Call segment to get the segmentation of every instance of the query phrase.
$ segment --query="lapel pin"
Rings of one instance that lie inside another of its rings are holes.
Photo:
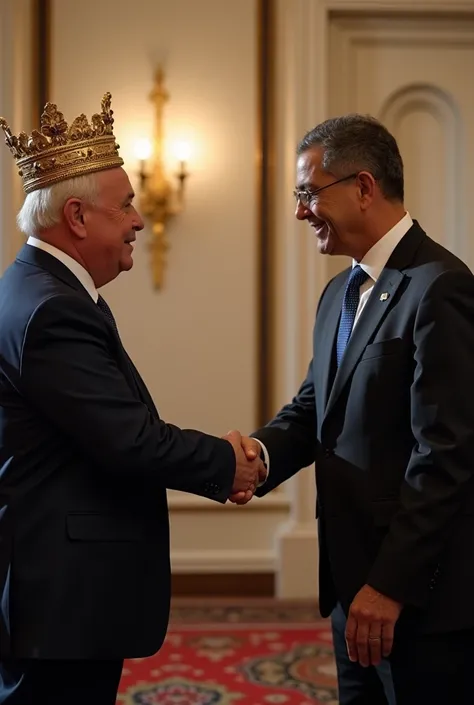
[[[387,292],[385,292],[380,295],[380,301],[386,301],[389,297],[389,293]]]

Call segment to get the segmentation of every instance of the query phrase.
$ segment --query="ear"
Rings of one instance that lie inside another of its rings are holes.
[[[373,201],[376,187],[377,187],[376,182],[372,174],[366,171],[360,171],[357,177],[358,183],[358,188],[359,202],[362,210],[366,210]]]
[[[84,219],[84,204],[79,198],[69,198],[66,202],[63,208],[63,212],[66,223],[71,231],[75,235],[81,239],[85,239],[87,235]]]

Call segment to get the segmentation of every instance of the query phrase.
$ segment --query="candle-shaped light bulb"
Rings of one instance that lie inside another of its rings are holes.
[[[175,146],[175,153],[178,160],[182,163],[186,163],[189,159],[191,152],[190,144],[185,141],[178,141]]]
[[[152,154],[152,146],[151,141],[145,138],[137,140],[135,147],[135,154],[138,159],[140,164],[140,168],[139,173],[142,184],[146,178],[146,162]]]
[[[141,161],[146,161],[151,156],[152,150],[152,146],[150,140],[144,138],[137,141],[135,145],[135,154],[137,158]]]
[[[189,159],[191,152],[191,147],[189,143],[185,141],[177,141],[174,146],[174,153],[177,158],[179,162],[179,168],[178,177],[180,184],[181,199],[184,186],[184,180],[188,175],[187,168],[187,163]]]

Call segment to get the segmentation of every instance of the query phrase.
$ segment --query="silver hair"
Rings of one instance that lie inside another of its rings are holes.
[[[37,236],[40,231],[58,224],[61,220],[63,206],[69,198],[75,197],[90,203],[94,203],[97,197],[97,181],[94,174],[89,174],[72,178],[32,192],[28,194],[17,216],[17,224],[20,230],[27,236]]]

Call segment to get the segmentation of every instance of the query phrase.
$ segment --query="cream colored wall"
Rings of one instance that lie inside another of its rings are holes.
[[[0,116],[5,118],[13,132],[32,129],[32,106],[31,43],[31,22],[32,0],[2,0],[0,4]],[[22,202],[23,196],[21,184],[14,161],[4,145],[0,144],[0,271],[2,271],[13,259],[23,240],[16,228],[15,215]],[[0,140],[3,142],[3,131]]]
[[[185,211],[169,228],[171,248],[164,290],[159,294],[152,289],[146,231],[139,238],[133,271],[120,277],[103,292],[115,312],[124,343],[145,378],[163,416],[171,422],[221,434],[235,425],[250,430],[255,422],[256,378],[255,320],[256,314],[256,78],[256,17],[254,0],[229,4],[214,0],[134,0],[115,0],[113,4],[91,0],[56,0],[53,4],[51,99],[69,116],[98,111],[103,93],[110,89],[116,122],[115,129],[127,170],[135,186],[138,165],[134,153],[136,138],[153,135],[153,107],[149,99],[156,59],[165,61],[167,87],[172,99],[167,103],[165,133],[171,142],[180,136],[193,142],[195,153],[191,160]]]
[[[84,111],[88,116],[99,109],[103,92],[111,91],[116,132],[132,183],[137,187],[135,139],[153,134],[153,108],[149,98],[156,61],[163,61],[170,100],[166,107],[165,133],[168,140],[185,139],[192,143],[194,154],[190,160],[185,212],[172,223],[169,230],[171,246],[164,290],[156,293],[152,287],[146,232],[139,238],[133,270],[106,287],[103,292],[115,313],[124,344],[142,374],[164,418],[183,427],[195,427],[220,436],[233,427],[249,433],[256,425],[257,363],[257,150],[258,85],[257,62],[257,0],[242,0],[232,3],[215,0],[146,0],[102,2],[95,0],[53,0],[51,101],[56,102],[69,120]],[[276,562],[275,537],[289,510],[286,493],[256,501],[248,508],[225,507],[190,495],[170,493],[173,569],[178,572],[272,570]]]

